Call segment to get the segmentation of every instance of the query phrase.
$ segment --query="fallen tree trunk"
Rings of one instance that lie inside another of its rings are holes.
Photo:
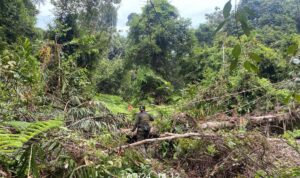
[[[205,129],[211,129],[213,130],[227,128],[233,128],[237,125],[233,122],[231,121],[218,121],[214,122],[207,122],[200,124],[200,128]]]
[[[281,121],[288,120],[289,118],[289,114],[283,113],[285,114],[270,115],[255,117],[249,117],[249,123],[256,124],[258,124],[266,122]]]
[[[286,114],[269,115],[256,117],[250,116],[252,117],[247,117],[233,118],[229,120],[231,121],[223,121],[207,122],[200,124],[200,128],[205,129],[212,129],[212,130],[228,128],[229,129],[239,126],[243,126],[259,124],[272,122],[275,121],[280,121],[289,120],[289,114],[284,113]]]

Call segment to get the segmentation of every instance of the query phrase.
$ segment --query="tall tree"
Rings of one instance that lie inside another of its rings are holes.
[[[176,77],[175,73],[178,69],[178,65],[176,65],[183,56],[189,55],[193,42],[193,36],[189,28],[191,22],[180,17],[177,9],[165,0],[150,0],[148,4],[143,8],[141,14],[131,14],[128,19],[129,19],[128,23],[130,27],[130,31],[128,37],[130,41],[129,62],[138,65],[143,65],[150,66],[155,71],[167,78]]]
[[[36,16],[38,12],[33,1],[31,0],[16,0],[10,1],[4,0],[0,0],[0,39],[1,41],[5,41],[10,43],[15,42],[17,38],[22,36],[25,37],[34,38],[35,34],[34,30],[35,30],[34,26],[36,21],[35,15]]]
[[[122,1],[120,0],[87,0],[83,1],[83,9],[86,9],[81,12],[79,19],[80,19],[80,24],[81,28],[86,28],[87,30],[94,31],[98,31],[110,29],[110,30],[116,27],[117,21],[117,10],[116,5],[117,5]]]
[[[82,67],[94,68],[95,65],[101,54],[107,53],[109,42],[116,26],[117,13],[117,9],[116,5],[120,3],[120,0],[51,0],[55,7],[56,25],[52,31],[52,39],[56,39],[61,44],[65,44],[63,50],[68,54],[76,55],[77,64]]]
[[[75,21],[77,28],[91,32],[97,32],[105,30],[110,30],[116,26],[117,18],[117,9],[116,5],[120,4],[120,0],[81,0],[83,1],[77,0],[52,0],[52,2],[55,7],[55,13],[58,21],[70,27],[75,28],[72,24],[74,23],[69,21]]]

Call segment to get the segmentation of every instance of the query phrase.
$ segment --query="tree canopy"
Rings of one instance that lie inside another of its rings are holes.
[[[129,62],[139,66],[149,66],[153,70],[167,78],[170,78],[178,69],[177,67],[182,57],[190,54],[193,43],[193,35],[189,28],[191,22],[180,17],[176,8],[164,0],[162,1],[155,0],[147,5],[143,9],[142,14],[131,14],[128,23],[130,27],[128,38],[130,45],[129,54]]]

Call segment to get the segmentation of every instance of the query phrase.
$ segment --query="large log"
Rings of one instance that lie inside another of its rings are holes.
[[[200,124],[200,128],[203,129],[210,129],[214,130],[219,129],[229,128],[233,128],[237,125],[233,122],[229,121],[217,121],[215,122],[207,122]]]
[[[249,122],[253,124],[258,124],[267,122],[280,121],[288,120],[289,118],[289,114],[284,113],[284,114],[269,115],[256,117],[249,117]]]
[[[233,118],[228,121],[217,121],[207,122],[200,124],[200,128],[205,129],[209,129],[213,130],[222,129],[228,128],[229,129],[239,126],[253,125],[257,124],[268,123],[276,121],[281,121],[288,120],[289,118],[289,114],[285,114],[287,113],[283,114],[270,115],[255,117],[253,116],[247,117]]]

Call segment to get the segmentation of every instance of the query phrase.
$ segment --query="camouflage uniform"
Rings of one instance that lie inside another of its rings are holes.
[[[152,116],[146,112],[145,111],[138,113],[135,118],[136,118],[135,124],[133,129],[131,130],[134,131],[137,129],[137,141],[143,140],[149,138],[149,135],[151,127],[149,123],[154,120]]]

